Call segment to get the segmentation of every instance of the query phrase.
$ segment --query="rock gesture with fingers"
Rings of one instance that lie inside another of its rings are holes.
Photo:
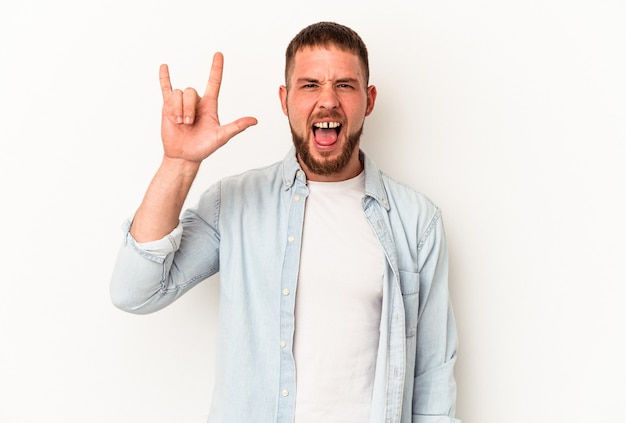
[[[183,91],[178,89],[172,89],[168,66],[164,64],[160,68],[159,74],[163,100],[161,135],[163,143],[165,157],[171,159],[180,159],[191,162],[199,163],[225,144],[234,136],[258,122],[254,117],[242,117],[228,124],[221,125],[218,116],[218,98],[222,79],[223,63],[223,57],[222,53],[216,53],[213,58],[209,79],[203,96],[201,98],[194,88],[187,88]]]
[[[218,117],[218,97],[222,78],[223,58],[222,53],[215,53],[205,94],[201,98],[194,89],[188,88],[183,91],[172,89],[168,66],[163,64],[160,68],[160,82],[163,98],[161,133],[164,151],[163,160],[151,182],[140,206],[136,212],[132,224],[131,233],[137,241],[141,242],[159,239],[171,231],[177,224],[182,207],[202,161],[240,132],[257,123],[254,117],[244,117],[222,126]]]

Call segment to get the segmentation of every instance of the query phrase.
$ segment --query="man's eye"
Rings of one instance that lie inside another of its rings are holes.
[[[351,89],[352,87],[351,85],[347,84],[340,84],[339,83],[338,88],[347,89]]]

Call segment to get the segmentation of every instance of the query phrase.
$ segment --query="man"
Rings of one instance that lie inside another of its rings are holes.
[[[281,162],[221,180],[203,194],[197,206],[179,214],[201,162],[239,133],[258,122],[249,116],[221,126],[217,114],[217,103],[222,74],[223,56],[215,54],[205,94],[201,98],[194,89],[172,90],[167,65],[159,69],[164,102],[162,120],[163,160],[126,232],[111,283],[112,300],[119,308],[136,313],[151,313],[171,303],[202,280],[220,271],[220,298],[219,367],[209,422],[342,422],[406,422],[421,423],[454,422],[456,388],[453,371],[456,355],[456,330],[447,287],[447,250],[440,210],[427,198],[381,173],[359,147],[364,120],[374,109],[377,91],[370,83],[367,48],[356,32],[337,23],[321,22],[303,29],[289,44],[286,54],[285,85],[278,90],[282,107],[290,122],[294,147]]]

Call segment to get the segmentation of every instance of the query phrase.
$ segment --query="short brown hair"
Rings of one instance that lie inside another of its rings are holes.
[[[308,47],[317,47],[321,46],[325,47],[334,46],[342,50],[351,52],[358,56],[363,66],[366,86],[369,80],[369,71],[368,52],[365,44],[359,35],[353,30],[343,25],[333,22],[319,22],[308,26],[301,30],[290,42],[286,50],[285,75],[285,81],[287,85],[296,53],[301,50]]]

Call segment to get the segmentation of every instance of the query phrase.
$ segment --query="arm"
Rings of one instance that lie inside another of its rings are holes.
[[[131,235],[139,242],[153,241],[161,238],[169,233],[177,226],[182,207],[199,169],[201,162],[239,133],[258,122],[252,117],[240,118],[227,125],[220,125],[218,114],[218,97],[221,84],[223,67],[223,55],[217,52],[214,56],[209,78],[203,98],[192,88],[188,88],[183,91],[172,89],[169,72],[167,65],[161,65],[159,73],[163,102],[161,132],[164,154],[162,162],[149,186],[142,202],[135,214],[131,229]]]
[[[214,56],[208,83],[203,98],[194,89],[188,88],[184,91],[172,89],[167,65],[162,65],[160,69],[160,82],[163,98],[161,133],[164,153],[162,162],[150,184],[141,204],[133,218],[125,227],[125,240],[119,251],[110,286],[111,298],[116,306],[129,312],[144,313],[155,311],[171,303],[194,285],[217,271],[219,237],[215,229],[200,219],[186,222],[184,232],[179,222],[182,207],[202,161],[240,132],[257,123],[256,119],[249,117],[240,118],[227,125],[220,125],[217,113],[217,101],[222,77],[223,57],[219,52]],[[183,242],[188,248],[178,250]],[[214,189],[209,196],[220,191]]]
[[[454,316],[448,290],[448,256],[446,238],[440,214],[422,249],[425,258],[420,269],[420,302],[417,331],[417,347],[413,399],[413,423],[460,422],[454,419],[456,404],[456,384],[454,375],[457,347],[457,334]]]

